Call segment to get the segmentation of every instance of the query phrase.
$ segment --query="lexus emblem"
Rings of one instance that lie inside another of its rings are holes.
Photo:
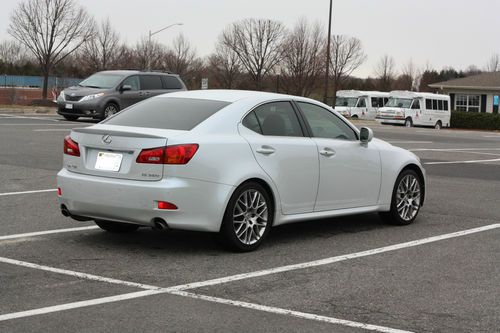
[[[107,134],[105,135],[103,135],[102,138],[102,142],[106,144],[110,144],[112,141],[111,136]]]

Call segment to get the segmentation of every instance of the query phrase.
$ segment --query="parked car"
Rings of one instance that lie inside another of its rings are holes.
[[[412,153],[373,137],[373,132],[365,126],[360,130],[328,106],[307,98],[269,93],[245,91],[206,90],[165,94],[143,101],[100,123],[89,127],[73,129],[64,141],[64,165],[57,177],[60,206],[63,215],[79,220],[94,220],[99,227],[110,232],[131,232],[142,226],[203,231],[218,233],[224,242],[240,252],[254,250],[262,243],[272,226],[304,220],[372,212],[379,212],[384,220],[401,225],[413,222],[424,202],[425,188],[425,172],[418,157]]]
[[[92,75],[76,86],[70,87],[62,91],[57,99],[58,108],[57,112],[68,120],[76,120],[80,117],[88,117],[104,119],[118,112],[123,109],[147,98],[169,92],[181,91],[186,90],[186,86],[178,75],[168,73],[154,72],[148,72],[125,70],[101,71]]]
[[[450,109],[451,105],[449,96],[445,95],[429,93],[421,93],[405,91],[391,91],[389,100],[386,105],[377,112],[376,120],[383,124],[394,124],[405,125],[406,127],[419,126],[424,126],[433,127],[437,129],[444,127],[450,127],[450,123],[451,113]]]

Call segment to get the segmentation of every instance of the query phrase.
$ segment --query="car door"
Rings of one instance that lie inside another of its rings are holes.
[[[122,83],[120,89],[120,103],[122,109],[132,105],[140,101],[141,100],[140,91],[141,88],[139,78],[137,75],[133,75],[126,78]],[[132,89],[128,90],[121,90],[124,86],[128,86]]]
[[[381,180],[381,164],[379,150],[372,144],[361,144],[355,131],[339,117],[329,110],[314,104],[303,102],[297,102],[299,107],[318,149],[320,168],[320,180],[316,203],[314,211],[321,211],[370,206],[377,205]]]
[[[141,90],[140,94],[142,100],[167,92],[163,88],[163,84],[160,76],[152,74],[141,74],[140,76]]]
[[[319,164],[316,143],[309,137],[305,137],[296,112],[290,101],[277,101],[264,104],[257,107],[247,115],[239,126],[240,133],[248,142],[259,165],[272,180],[277,188],[283,214],[313,213],[319,178]]]

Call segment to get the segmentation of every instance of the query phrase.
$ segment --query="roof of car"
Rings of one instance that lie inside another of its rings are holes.
[[[177,92],[162,95],[159,97],[175,97],[199,99],[214,100],[232,103],[244,99],[259,99],[263,100],[282,99],[294,99],[309,100],[307,98],[289,95],[274,93],[257,91],[239,90],[206,89],[208,90],[196,90]]]
[[[153,71],[149,71],[129,70],[105,70],[107,71],[102,71],[99,73],[112,74],[126,75],[135,74],[153,74],[172,75],[177,75],[172,73],[167,72]]]

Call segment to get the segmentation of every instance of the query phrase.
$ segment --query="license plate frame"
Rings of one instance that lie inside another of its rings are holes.
[[[101,151],[97,153],[95,168],[96,170],[114,172],[119,172],[120,170],[123,159],[123,154],[106,152]]]
[[[67,103],[66,102],[65,108],[68,109],[73,109],[73,104]]]

